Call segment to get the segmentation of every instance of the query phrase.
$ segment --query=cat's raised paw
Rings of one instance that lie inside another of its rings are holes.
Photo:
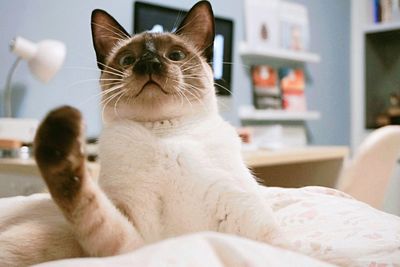
[[[52,111],[48,114],[39,127],[34,142],[34,153],[37,164],[44,179],[54,199],[66,204],[72,201],[78,193],[82,185],[82,182],[86,175],[85,165],[84,140],[84,128],[81,113],[75,108],[68,106],[63,106]]]

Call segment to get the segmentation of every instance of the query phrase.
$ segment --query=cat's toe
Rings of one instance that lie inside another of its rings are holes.
[[[82,180],[85,175],[84,164],[85,160],[84,149],[84,131],[83,122],[81,114],[77,109],[67,106],[63,106],[52,111],[48,114],[41,124],[37,132],[34,143],[34,152],[35,158],[42,175],[46,182],[53,197],[66,198],[72,198],[79,190]]]

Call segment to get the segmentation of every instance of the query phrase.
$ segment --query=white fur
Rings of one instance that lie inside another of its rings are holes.
[[[122,120],[110,123],[105,128],[100,139],[101,176],[99,181],[102,188],[117,206],[124,205],[127,209],[128,217],[132,218],[145,243],[157,241],[172,236],[198,231],[210,230],[237,234],[251,238],[267,241],[271,238],[270,234],[276,230],[271,210],[260,198],[257,183],[243,162],[241,155],[240,140],[233,128],[219,117],[216,111],[195,116],[149,123],[140,123],[128,120]]]

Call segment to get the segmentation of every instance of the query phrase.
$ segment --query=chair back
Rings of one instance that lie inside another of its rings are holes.
[[[364,140],[355,153],[352,159],[346,164],[338,181],[337,188],[349,194],[359,200],[367,203],[376,208],[382,208],[383,203],[388,184],[400,155],[400,126],[385,126],[374,131]]]

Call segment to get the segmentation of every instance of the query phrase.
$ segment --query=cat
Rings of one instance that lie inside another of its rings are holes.
[[[40,125],[35,140],[35,158],[52,197],[66,220],[56,222],[64,227],[64,238],[69,237],[65,244],[71,251],[52,257],[34,254],[35,262],[64,257],[93,256],[111,256],[132,251],[147,244],[171,237],[202,231],[215,231],[242,236],[251,239],[271,243],[281,235],[271,208],[261,196],[259,185],[243,161],[241,154],[241,142],[234,128],[219,116],[211,66],[207,63],[211,58],[215,31],[213,12],[209,1],[200,1],[192,7],[174,33],[141,33],[130,36],[114,18],[103,10],[94,10],[92,14],[92,36],[101,78],[104,127],[99,139],[100,176],[97,182],[87,171],[84,152],[84,123],[81,114],[77,109],[67,106],[51,111]],[[0,266],[6,256],[0,252]],[[0,251],[3,238],[0,232]],[[18,256],[12,255],[14,260],[19,260]]]

